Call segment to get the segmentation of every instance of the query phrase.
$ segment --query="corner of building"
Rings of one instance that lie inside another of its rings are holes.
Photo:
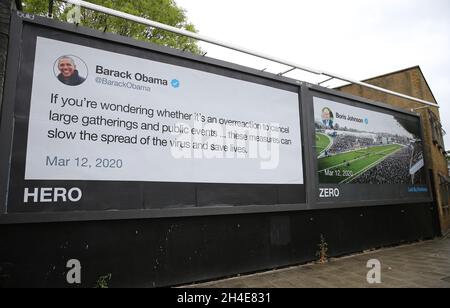
[[[430,173],[435,201],[438,212],[440,226],[442,234],[446,234],[450,229],[450,212],[449,208],[450,198],[450,182],[448,165],[443,136],[444,132],[440,120],[439,108],[427,105],[414,101],[384,93],[358,85],[350,84],[336,88],[336,90],[366,98],[371,100],[383,102],[406,110],[418,113],[421,117],[423,130],[424,150],[428,159],[426,165]],[[438,104],[427,81],[419,65],[402,70],[367,79],[364,82],[407,95]]]

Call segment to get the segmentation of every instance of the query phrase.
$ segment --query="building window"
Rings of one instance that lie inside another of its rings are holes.
[[[450,151],[448,151],[445,155],[447,159],[447,162],[448,174],[450,174]]]
[[[449,204],[450,206],[450,178],[449,178],[445,176],[439,175],[440,181],[440,191],[442,203],[442,208],[445,215],[449,215],[450,211]]]
[[[432,139],[434,144],[438,147],[441,152],[445,154],[445,147],[443,139],[443,137],[446,133],[443,129],[441,124],[439,120],[435,114],[429,110],[428,110],[432,132]]]

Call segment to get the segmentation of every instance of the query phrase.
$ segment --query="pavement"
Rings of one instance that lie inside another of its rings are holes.
[[[331,260],[322,264],[314,263],[254,274],[186,286],[196,288],[374,288],[450,288],[450,237],[443,238],[369,252]],[[368,261],[373,259],[379,260],[380,271],[376,272],[378,266],[367,268]],[[367,277],[370,270],[370,277],[375,279],[379,278],[380,283],[368,283]]]

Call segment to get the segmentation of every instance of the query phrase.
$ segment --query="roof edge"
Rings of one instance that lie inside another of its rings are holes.
[[[421,68],[418,64],[414,66],[410,67],[399,70],[392,72],[372,77],[362,80],[362,82],[369,83],[373,80],[397,74],[416,69],[418,69],[423,78],[423,79],[431,94],[435,103],[438,104],[438,103],[434,94],[430,87],[428,82],[425,77]],[[353,83],[349,83],[349,84],[341,86],[334,88],[336,90],[345,88],[346,87],[353,85]]]

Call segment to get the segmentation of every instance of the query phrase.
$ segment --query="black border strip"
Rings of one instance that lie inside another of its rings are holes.
[[[18,51],[23,28],[23,21],[18,16],[18,12],[14,11],[11,14],[8,52],[6,66],[6,73],[5,78],[3,99],[1,107],[0,138],[1,142],[0,153],[0,220],[7,211],[7,201],[8,197],[11,159],[14,124],[13,117],[11,116],[14,112],[14,106],[16,94],[16,85],[20,63],[20,55]]]

